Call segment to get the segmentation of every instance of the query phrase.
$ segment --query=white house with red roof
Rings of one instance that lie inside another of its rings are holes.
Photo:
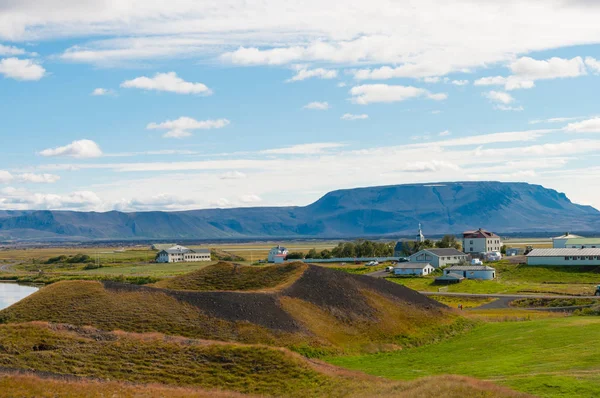
[[[463,234],[463,251],[466,253],[476,253],[499,252],[504,244],[499,236],[492,232],[487,231],[481,228],[474,231],[465,231]]]

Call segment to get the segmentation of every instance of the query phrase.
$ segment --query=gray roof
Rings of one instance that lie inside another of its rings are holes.
[[[445,275],[435,278],[436,282],[438,280],[459,280],[466,279],[461,275],[459,275],[454,273],[450,273],[446,275]]]
[[[553,248],[551,249],[535,249],[530,252],[526,257],[554,257],[577,256],[600,256],[600,248],[586,248],[582,249],[572,248]]]
[[[162,251],[160,252],[165,252],[169,254],[179,254],[193,252],[196,252],[186,247],[178,245],[176,245]]]
[[[394,269],[423,269],[428,266],[432,266],[428,263],[420,263],[408,262],[404,262],[402,263],[398,263],[395,267],[394,265]]]
[[[453,271],[495,271],[495,269],[491,267],[482,265],[467,265],[465,266],[453,266],[446,268],[445,267],[445,271],[450,271],[451,274],[452,272]]]
[[[466,254],[456,249],[452,248],[433,248],[431,249],[424,249],[421,251],[426,251],[431,253],[439,257],[454,256],[466,256]]]

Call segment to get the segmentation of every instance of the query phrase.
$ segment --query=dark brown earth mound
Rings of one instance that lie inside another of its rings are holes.
[[[179,290],[202,291],[249,291],[268,290],[291,283],[300,276],[307,266],[302,263],[288,263],[261,267],[240,265],[225,262],[221,262],[190,273],[177,277],[159,282],[155,286],[162,288]]]
[[[402,346],[423,344],[466,329],[471,324],[446,307],[401,285],[370,277],[354,275],[339,271],[296,263],[270,269],[269,273],[289,276],[296,273],[293,280],[285,282],[276,289],[254,292],[216,291],[186,291],[111,282],[77,281],[60,282],[46,287],[0,313],[0,323],[13,323],[31,321],[44,321],[78,325],[87,325],[106,330],[122,330],[132,332],[157,332],[194,338],[264,344],[290,347],[311,355],[330,354],[343,351],[356,352],[388,350]],[[256,281],[256,273],[243,271],[233,276],[236,286],[245,285],[240,275],[249,275],[249,279]],[[215,269],[232,271],[235,267],[230,264],[221,264]],[[224,279],[230,274],[220,274]]]

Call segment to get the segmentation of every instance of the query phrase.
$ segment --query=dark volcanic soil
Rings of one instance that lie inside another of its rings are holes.
[[[194,306],[207,315],[232,322],[247,321],[270,329],[291,332],[301,331],[302,327],[279,305],[279,296],[287,296],[309,302],[327,310],[340,319],[375,318],[375,309],[371,307],[361,291],[366,289],[393,299],[401,301],[400,305],[408,305],[436,311],[446,306],[403,286],[377,278],[349,274],[344,272],[311,265],[296,282],[282,291],[273,293],[254,293],[190,291],[181,291],[104,281],[103,285],[108,290],[135,292],[143,291],[163,293]]]

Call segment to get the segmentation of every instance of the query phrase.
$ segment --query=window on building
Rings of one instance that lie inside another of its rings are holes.
[[[570,260],[570,257],[569,256],[565,256],[565,260]]]

